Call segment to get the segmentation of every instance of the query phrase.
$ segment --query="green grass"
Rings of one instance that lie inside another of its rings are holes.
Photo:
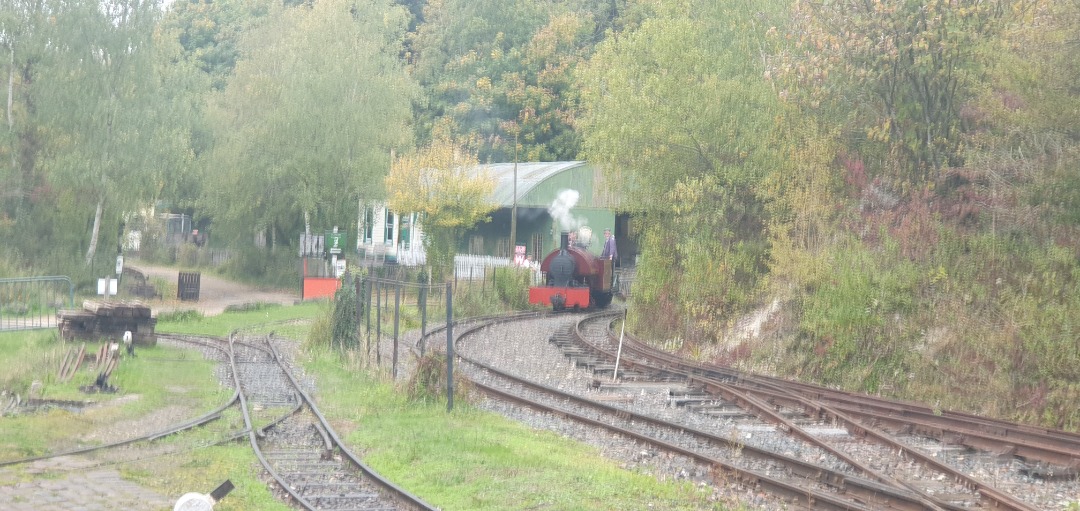
[[[221,315],[205,317],[192,310],[160,315],[156,331],[169,333],[226,336],[235,330],[254,329],[261,331],[287,332],[297,334],[299,339],[306,335],[306,329],[301,323],[311,320],[328,306],[322,301],[314,301],[292,306],[265,304],[249,310],[229,311]]]
[[[595,450],[546,431],[535,431],[460,401],[452,413],[446,412],[444,403],[425,404],[406,401],[403,390],[329,351],[308,347],[300,360],[308,373],[318,375],[317,399],[335,428],[374,469],[433,504],[447,510],[464,509],[724,509],[691,483],[661,483],[651,476],[627,471],[600,457]],[[140,419],[165,406],[183,406],[192,418],[215,408],[231,395],[213,376],[213,365],[192,350],[157,347],[137,349],[136,358],[122,361],[111,381],[121,393],[92,395],[101,406],[79,413],[56,411],[41,414],[0,418],[0,459],[12,459],[74,447],[87,432]],[[261,471],[245,439],[211,447],[220,438],[243,427],[238,410],[228,410],[223,418],[205,427],[157,441],[159,446],[180,449],[181,453],[115,466],[128,478],[174,498],[191,491],[208,492],[228,478],[237,488],[214,509],[222,511],[290,509],[275,500],[260,477]],[[159,317],[158,332],[224,335],[240,330],[304,339],[312,329],[325,336],[329,307],[325,302],[288,306],[271,306],[207,317],[187,312]],[[55,354],[64,352],[55,337],[39,331],[26,338],[0,334],[0,341],[12,349],[0,351],[5,374],[14,364],[23,379],[54,373]],[[66,384],[46,379],[45,397],[60,399],[87,399],[76,389],[92,375],[85,374]],[[307,344],[326,346],[324,340]]]
[[[243,440],[228,444],[190,450],[181,456],[173,456],[167,459],[170,465],[163,470],[161,459],[129,468],[123,473],[134,481],[176,498],[188,492],[199,492],[208,493],[227,479],[233,483],[235,489],[215,507],[215,511],[236,511],[245,510],[286,511],[292,508],[275,499],[262,479],[261,468],[253,456],[246,436]]]
[[[103,444],[123,437],[124,426],[148,420],[156,410],[169,409],[177,418],[192,419],[220,406],[231,396],[231,391],[219,385],[214,374],[215,362],[205,360],[199,351],[158,346],[136,348],[136,357],[122,360],[109,382],[120,390],[114,394],[84,394],[78,387],[94,382],[96,372],[89,363],[69,382],[58,382],[56,375],[62,357],[75,343],[61,343],[53,331],[0,333],[0,379],[6,389],[15,390],[24,396],[31,380],[41,382],[41,397],[46,399],[83,402],[87,405],[80,411],[53,409],[36,413],[0,417],[0,460],[11,460]],[[190,491],[208,492],[228,478],[238,487],[216,509],[227,511],[248,509],[283,510],[291,509],[275,500],[261,480],[246,440],[208,448],[229,433],[242,430],[243,424],[238,410],[228,410],[221,419],[201,428],[159,440],[157,445],[181,450],[180,454],[115,465],[125,476],[174,499]],[[196,329],[217,328],[227,332],[238,320],[225,317],[214,318],[189,317],[182,328]],[[236,314],[241,321],[265,320],[266,313],[252,313]],[[0,484],[14,484],[25,467],[19,465],[14,472],[16,480],[3,480]],[[173,324],[159,322],[159,331],[170,330]],[[96,352],[98,344],[87,344],[87,352]],[[303,313],[299,308],[285,315]]]
[[[28,331],[0,332],[0,389],[26,396],[32,382],[36,380],[46,383],[53,379],[68,348],[59,342],[57,332],[53,330],[30,330]]]
[[[337,355],[314,349],[305,363],[309,373],[319,374],[319,405],[350,444],[362,450],[365,461],[382,474],[442,509],[554,509],[597,510],[620,509],[723,509],[690,483],[663,483],[650,476],[622,470],[613,462],[601,458],[595,450],[546,431],[535,431],[515,422],[456,401],[454,412],[447,413],[445,403],[426,404],[407,401],[404,392],[362,370],[346,368]]]
[[[92,362],[85,362],[82,369],[68,382],[59,382],[55,375],[60,360],[49,355],[29,356],[44,362],[28,365],[38,370],[36,379],[41,383],[39,398],[48,400],[71,401],[84,403],[80,412],[52,408],[42,412],[4,417],[0,423],[0,459],[11,459],[38,455],[55,451],[100,444],[110,439],[93,433],[117,422],[144,415],[166,406],[176,406],[193,409],[191,418],[209,410],[229,397],[228,391],[215,384],[212,375],[214,363],[204,360],[199,352],[152,347],[138,349],[137,357],[124,359],[113,373],[108,383],[118,388],[118,392],[89,394],[80,391],[78,387],[92,384],[98,374]],[[48,355],[67,348],[40,341],[34,344]],[[23,346],[15,351],[26,354],[31,348]],[[29,335],[49,338],[42,331]],[[96,345],[88,345],[87,351],[96,351]]]

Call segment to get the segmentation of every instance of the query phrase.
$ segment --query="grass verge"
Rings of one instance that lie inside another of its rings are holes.
[[[581,510],[620,509],[725,509],[709,499],[709,493],[686,483],[660,482],[650,476],[621,469],[598,455],[596,450],[545,431],[537,431],[462,403],[450,414],[443,404],[409,402],[400,388],[328,349],[310,348],[303,352],[301,363],[318,380],[317,400],[336,429],[373,468],[431,503],[448,510],[548,508]],[[213,366],[194,351],[157,347],[138,350],[136,358],[123,361],[111,382],[122,390],[117,394],[95,394],[96,411],[69,412],[61,411],[0,418],[0,459],[12,459],[110,439],[107,432],[123,425],[150,420],[166,409],[184,419],[203,414],[227,399],[228,391],[218,385]],[[231,409],[222,419],[197,430],[159,440],[151,450],[178,451],[115,465],[127,478],[174,498],[191,491],[208,492],[228,478],[237,488],[214,508],[220,511],[290,509],[274,499],[245,439],[214,446],[223,435],[243,429],[239,412]],[[238,330],[271,331],[282,337],[305,339],[312,328],[321,333],[329,307],[323,302],[286,307],[270,306],[206,317],[189,313],[159,317],[158,332],[222,335]],[[3,356],[39,361],[17,370],[22,380],[56,372],[52,365],[59,341],[43,332],[34,340],[0,338],[6,345],[19,346]],[[43,389],[48,397],[77,397],[82,380],[63,383],[48,380]]]
[[[389,383],[358,368],[349,368],[336,354],[315,350],[305,364],[310,374],[318,374],[320,407],[334,421],[334,428],[363,453],[364,460],[380,473],[437,506],[449,510],[546,509],[574,510],[723,509],[722,505],[709,501],[710,493],[685,482],[661,482],[651,476],[622,469],[592,448],[545,431],[533,430],[514,421],[456,402],[454,411],[447,413],[445,404],[409,402],[402,391]]]

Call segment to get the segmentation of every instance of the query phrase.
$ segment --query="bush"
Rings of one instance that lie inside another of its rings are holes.
[[[189,243],[184,243],[176,247],[176,261],[179,266],[186,268],[194,268],[198,267],[200,250],[196,245]]]
[[[530,307],[528,300],[528,290],[531,281],[532,271],[526,268],[508,267],[494,269],[494,286],[500,300],[510,308],[516,310],[524,310]]]
[[[16,263],[18,260],[18,254],[14,251],[6,249],[0,252],[0,278],[9,278],[18,277],[26,274],[24,269],[19,267]]]
[[[414,402],[435,403],[439,402],[445,398],[447,392],[446,385],[447,379],[445,354],[432,352],[418,359],[416,369],[407,383],[406,392],[409,400]],[[468,380],[460,374],[456,374],[454,380],[454,396],[455,400],[469,401],[474,394]]]
[[[490,315],[506,311],[506,306],[499,298],[497,294],[488,289],[481,283],[469,282],[461,282],[454,288],[453,301],[453,317],[458,318],[466,318]]]
[[[357,305],[358,300],[355,287],[355,281],[350,274],[347,274],[339,288],[335,293],[333,310],[331,346],[337,349],[344,351],[355,349],[359,346],[358,328]]]
[[[835,252],[822,269],[824,285],[816,286],[805,294],[800,301],[800,330],[795,345],[796,351],[807,357],[802,368],[812,374],[822,383],[876,393],[883,383],[909,371],[917,332],[903,329],[897,318],[907,318],[917,312],[914,298],[924,277],[915,265],[900,257],[895,250],[885,249],[873,251],[854,245]]]
[[[296,287],[299,277],[296,265],[296,256],[294,251],[283,249],[272,252],[269,250],[256,247],[250,247],[230,252],[231,256],[225,264],[221,266],[220,272],[239,281],[280,288]]]
[[[163,243],[162,237],[150,235],[144,235],[140,245],[139,255],[140,259],[153,263],[168,265],[172,265],[176,263],[176,252],[175,247]]]

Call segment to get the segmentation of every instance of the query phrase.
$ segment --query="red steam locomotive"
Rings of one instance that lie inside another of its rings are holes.
[[[531,287],[529,291],[529,303],[537,305],[551,306],[554,310],[599,308],[609,306],[613,296],[614,274],[613,262],[608,259],[601,259],[583,248],[571,245],[568,232],[562,232],[560,240],[560,248],[553,251],[544,258],[540,267],[547,285]]]

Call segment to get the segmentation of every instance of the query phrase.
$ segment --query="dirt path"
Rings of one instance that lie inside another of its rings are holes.
[[[160,300],[154,299],[145,301],[150,305],[155,316],[163,312],[186,310],[196,310],[207,316],[221,314],[228,306],[255,303],[269,303],[285,305],[291,305],[300,301],[299,291],[292,292],[277,290],[266,290],[226,280],[209,273],[203,272],[200,277],[200,290],[198,302],[181,302],[173,296],[165,296]],[[178,278],[179,270],[175,268],[150,265],[139,262],[129,265],[151,279],[159,278],[175,284]]]

